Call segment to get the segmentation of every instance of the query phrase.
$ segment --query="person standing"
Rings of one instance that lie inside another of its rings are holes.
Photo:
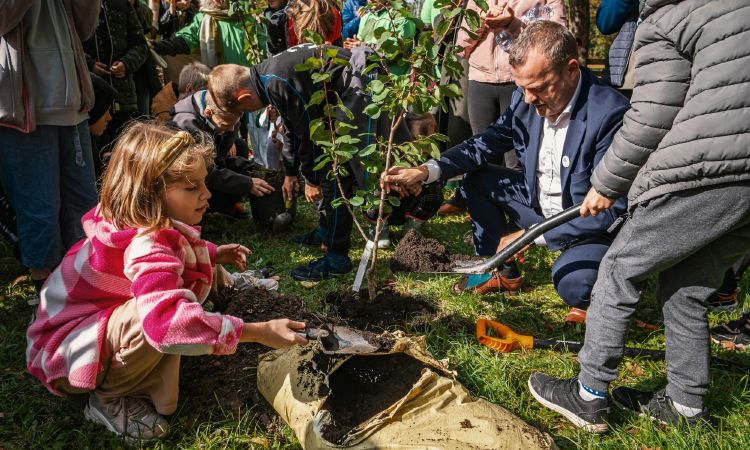
[[[22,263],[29,269],[38,296],[52,268],[60,263],[66,251],[85,236],[80,218],[97,203],[94,171],[87,112],[94,107],[94,93],[81,41],[93,36],[98,23],[101,0],[62,1],[58,0],[6,0],[0,4],[0,60],[18,62],[0,71],[0,182],[17,217],[17,228]]]

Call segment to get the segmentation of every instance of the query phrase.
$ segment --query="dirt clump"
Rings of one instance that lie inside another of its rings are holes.
[[[421,273],[440,272],[450,272],[454,267],[456,261],[463,260],[470,260],[476,258],[468,255],[454,255],[449,253],[446,247],[434,239],[422,237],[413,230],[410,230],[400,242],[389,262],[390,269],[394,272],[417,272]]]
[[[432,367],[402,352],[383,356],[354,356],[339,367],[329,378],[331,393],[321,408],[331,412],[332,423],[323,428],[322,435],[329,442],[339,444],[348,432],[394,404],[408,393],[421,376],[422,370]]]
[[[192,421],[198,419],[203,412],[220,405],[225,411],[244,413],[250,411],[257,415],[266,432],[273,433],[278,424],[283,423],[278,417],[272,406],[265,400],[258,390],[257,383],[257,373],[258,357],[273,349],[256,343],[241,343],[234,354],[223,355],[186,356],[181,358],[180,377],[180,402],[189,398],[189,409],[187,413]],[[215,311],[241,318],[247,322],[261,322],[284,317],[299,321],[305,321],[310,327],[322,324],[319,319],[304,308],[302,300],[297,297],[259,289],[253,289],[242,292],[229,288],[214,304]]]
[[[471,420],[465,419],[464,421],[460,422],[460,427],[463,429],[469,429],[473,427],[470,421]]]
[[[368,289],[362,289],[357,293],[350,290],[329,293],[326,297],[325,302],[333,307],[340,317],[349,325],[360,330],[372,329],[373,327],[384,328],[395,326],[403,327],[405,323],[414,326],[424,325],[428,319],[436,318],[436,308],[431,305],[424,299],[404,293],[390,287],[376,288],[378,294],[375,300],[370,303]]]
[[[270,183],[283,183],[285,178],[285,174],[282,170],[274,169],[263,167],[259,167],[251,170],[247,173],[253,177],[259,178]]]

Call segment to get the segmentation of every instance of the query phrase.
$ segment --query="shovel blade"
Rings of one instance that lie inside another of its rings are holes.
[[[277,234],[286,230],[292,222],[292,216],[288,212],[284,212],[286,213],[279,214],[274,220],[272,224],[272,233]]]
[[[336,327],[330,326],[335,343],[331,343],[330,340],[326,340],[324,336],[318,336],[318,340],[321,351],[326,354],[354,354],[373,353],[379,349],[381,345],[369,343],[357,330],[349,327],[337,326]]]

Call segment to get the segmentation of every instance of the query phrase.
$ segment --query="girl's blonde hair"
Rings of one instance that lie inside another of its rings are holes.
[[[100,194],[101,214],[106,219],[111,219],[118,229],[129,228],[145,228],[144,234],[170,226],[169,218],[163,215],[163,206],[159,195],[175,183],[183,180],[203,163],[208,171],[213,164],[214,156],[213,142],[210,137],[200,134],[194,135],[195,143],[184,147],[179,155],[161,174],[155,177],[157,160],[157,155],[161,149],[176,132],[164,126],[151,123],[133,122],[119,137],[113,150],[109,164],[103,176]]]
[[[295,0],[289,10],[288,14],[293,21],[294,32],[299,42],[302,43],[307,42],[302,31],[308,29],[318,34],[325,42],[332,31],[335,23],[335,15],[334,6],[331,0]]]

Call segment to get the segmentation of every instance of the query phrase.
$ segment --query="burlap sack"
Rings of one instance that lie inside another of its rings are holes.
[[[319,346],[314,341],[305,347],[296,346],[283,350],[276,350],[261,356],[258,368],[258,387],[262,394],[295,432],[304,449],[311,450],[342,448],[362,450],[381,449],[417,449],[466,450],[489,449],[548,450],[557,448],[551,437],[530,426],[504,408],[481,399],[475,398],[455,379],[455,373],[447,368],[447,360],[438,361],[425,349],[424,337],[410,338],[399,336],[390,353],[405,353],[431,366],[434,370],[424,369],[421,377],[408,394],[395,404],[375,416],[348,433],[342,445],[335,445],[323,439],[321,429],[329,421],[329,413],[321,408],[327,397],[316,394],[328,391],[328,377],[349,358],[343,357],[324,369],[318,368],[313,361]],[[378,358],[384,354],[372,354],[365,357]]]

